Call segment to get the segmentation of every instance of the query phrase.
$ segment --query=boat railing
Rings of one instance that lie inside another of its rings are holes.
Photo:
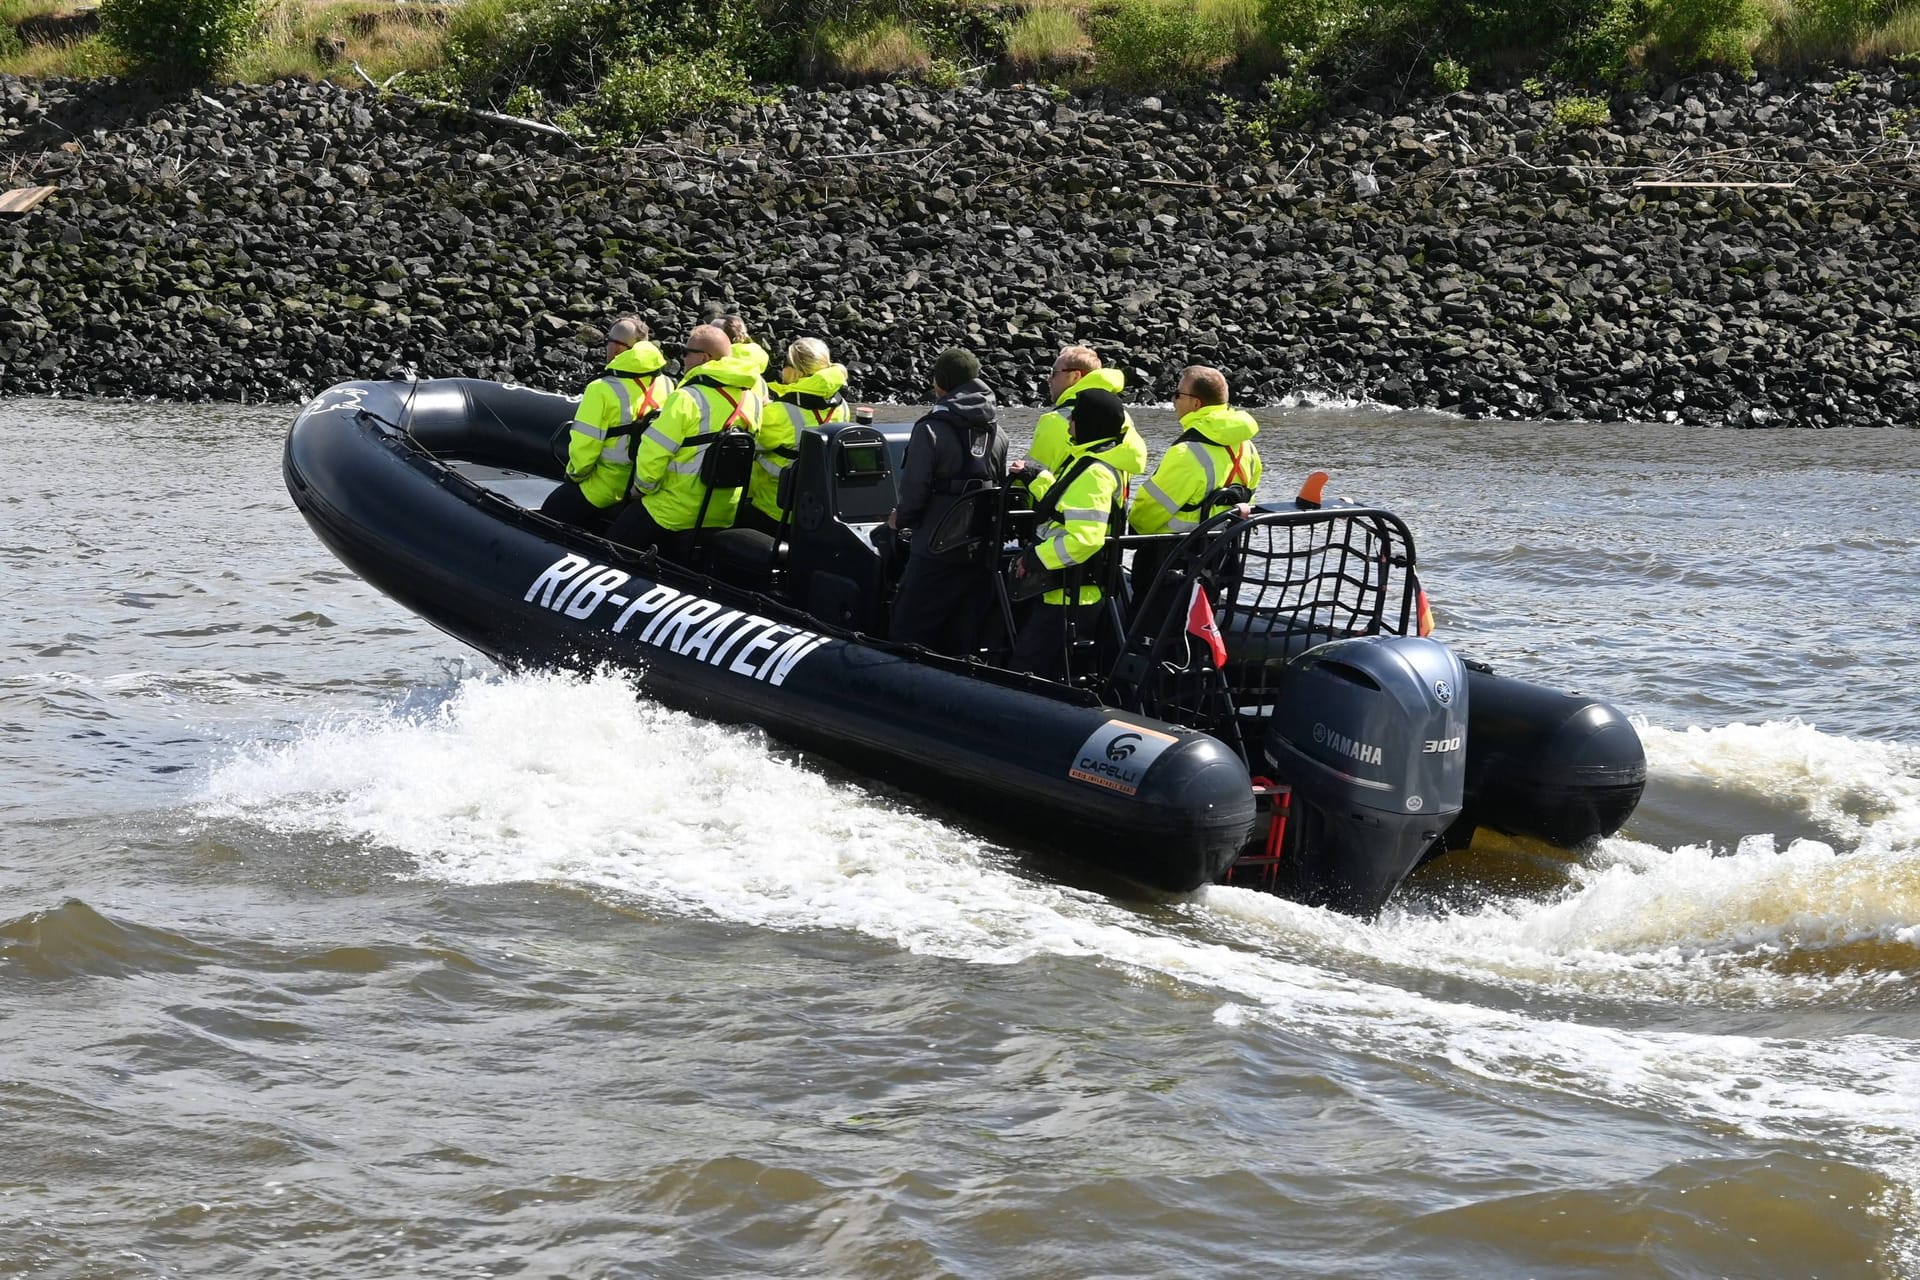
[[[1135,550],[1134,603],[1121,648],[1106,681],[1108,698],[1141,713],[1192,725],[1239,744],[1251,722],[1270,714],[1287,662],[1312,646],[1351,636],[1412,634],[1418,627],[1418,587],[1413,539],[1404,521],[1383,509],[1342,505],[1302,510],[1224,512],[1180,538],[1130,536],[1120,543]],[[1204,628],[1214,627],[1226,660],[1218,666]]]

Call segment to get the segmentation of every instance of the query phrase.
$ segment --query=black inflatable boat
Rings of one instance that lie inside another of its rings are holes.
[[[1099,633],[1072,639],[1076,681],[1061,684],[1003,670],[1007,626],[962,661],[887,642],[885,618],[899,563],[884,533],[908,428],[846,423],[803,433],[786,485],[792,520],[777,539],[747,530],[711,531],[666,557],[636,553],[536,514],[560,472],[550,446],[576,402],[524,387],[453,379],[347,383],[303,407],[288,436],[283,465],[291,496],[322,540],[357,574],[440,629],[504,663],[623,669],[652,697],[717,719],[756,724],[783,740],[960,810],[984,824],[1152,888],[1182,893],[1225,878],[1359,914],[1374,914],[1419,862],[1465,846],[1478,825],[1571,847],[1617,830],[1638,802],[1646,767],[1637,734],[1614,708],[1495,675],[1418,636],[1412,537],[1390,512],[1351,506],[1228,514],[1189,534],[1115,539],[1135,562],[1130,586],[1117,554],[1106,567],[1111,605]],[[972,546],[987,574],[1023,529],[1018,495],[991,488],[969,496],[933,537]],[[1194,610],[1210,609],[1227,646],[1224,666],[1188,623]],[[1009,623],[1020,604],[1001,590],[1001,611]]]

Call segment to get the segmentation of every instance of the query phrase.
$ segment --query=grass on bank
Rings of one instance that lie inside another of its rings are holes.
[[[1859,60],[1880,60],[1913,55],[1920,50],[1920,5],[1914,5],[1897,12],[1860,43],[1856,56]]]
[[[1747,75],[1757,62],[1795,67],[1920,55],[1920,0],[698,0],[458,0],[103,0],[102,14],[141,14],[135,40],[109,22],[102,36],[58,17],[88,8],[85,0],[0,0],[0,72],[34,76],[113,74],[142,49],[161,75],[171,68],[150,50],[183,13],[244,14],[243,37],[218,54],[218,75],[248,81],[293,76],[357,83],[356,63],[378,82],[396,76],[408,91],[536,115],[604,140],[621,140],[718,107],[755,100],[752,84],[792,80],[866,81],[902,77],[948,86],[963,74],[1142,90],[1238,85],[1259,91],[1235,106],[1237,122],[1256,140],[1303,121],[1344,91],[1463,90],[1491,70],[1537,75],[1573,90],[1631,84],[1638,75],[1716,66]]]
[[[429,3],[392,4],[376,0],[269,0],[256,6],[255,33],[223,67],[222,78],[238,81],[265,81],[287,76],[360,84],[351,64],[356,62],[378,81],[402,73],[427,71],[445,64],[448,7]],[[84,78],[128,72],[126,58],[97,30],[96,5],[69,0],[0,0],[0,73],[26,77],[70,76]]]
[[[263,81],[292,76],[311,80],[359,78],[350,71],[356,61],[376,81],[405,72],[424,72],[441,65],[447,25],[446,11],[437,5],[396,6],[371,0],[335,0],[331,3],[316,3],[311,0],[276,0],[262,9],[259,37],[231,62],[230,77],[243,81]]]
[[[925,40],[913,27],[897,19],[886,19],[869,26],[850,26],[829,22],[811,36],[811,49],[802,56],[822,79],[862,82],[923,74],[934,60]]]
[[[0,24],[12,26],[28,19],[68,15],[83,7],[72,0],[0,0]]]
[[[1035,5],[1023,12],[1008,31],[1006,57],[1008,64],[1022,75],[1044,75],[1058,72],[1084,70],[1090,59],[1092,44],[1081,14],[1063,6]]]

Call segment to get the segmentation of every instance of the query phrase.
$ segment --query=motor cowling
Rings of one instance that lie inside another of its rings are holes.
[[[1275,779],[1291,787],[1294,836],[1280,870],[1284,892],[1303,901],[1365,916],[1374,916],[1462,809],[1466,770],[1467,672],[1457,656],[1437,641],[1411,637],[1357,637],[1318,646],[1294,658],[1286,668],[1264,746]]]

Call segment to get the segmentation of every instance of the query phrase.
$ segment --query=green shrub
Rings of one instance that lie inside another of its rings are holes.
[[[1097,75],[1111,83],[1132,87],[1175,87],[1198,83],[1236,54],[1233,23],[1216,13],[1173,0],[1119,0],[1096,21],[1093,33]]]
[[[1271,157],[1274,151],[1274,135],[1295,129],[1310,119],[1327,104],[1324,89],[1318,77],[1308,70],[1304,61],[1296,59],[1293,69],[1286,74],[1270,77],[1263,85],[1260,97],[1250,104],[1217,94],[1212,100],[1220,107],[1226,129],[1242,138],[1258,153]]]
[[[715,0],[706,6],[695,0],[466,0],[452,12],[445,47],[449,70],[469,101],[497,103],[524,85],[563,102],[587,94],[614,70],[655,56],[669,62],[716,52],[750,76],[772,76],[788,69],[792,46],[762,23],[754,0]]]
[[[919,73],[919,80],[928,87],[941,90],[951,90],[959,87],[963,80],[962,69],[955,60],[945,57],[938,57],[930,60]]]
[[[9,24],[0,24],[0,58],[7,58],[24,52],[24,44],[15,28]]]
[[[545,119],[551,112],[550,104],[543,93],[532,87],[523,85],[514,90],[506,99],[503,109],[506,113],[528,119]]]
[[[1265,35],[1281,72],[1267,83],[1273,123],[1290,127],[1352,90],[1373,91],[1388,83],[1404,83],[1424,71],[1442,92],[1460,92],[1470,81],[1470,65],[1490,49],[1503,52],[1507,46],[1486,36],[1487,23],[1502,30],[1513,25],[1509,11],[1525,10],[1521,0],[1394,0],[1390,3],[1368,3],[1364,0],[1264,0]]]
[[[1460,62],[1451,58],[1441,58],[1432,65],[1432,74],[1435,85],[1444,93],[1454,93],[1464,91],[1470,83],[1470,72],[1467,66]]]
[[[596,50],[613,54],[625,48],[628,39],[622,29],[622,6],[609,0],[467,0],[452,12],[445,45],[447,67],[452,80],[474,101],[496,102],[522,85],[556,96],[587,87],[592,81],[591,63]]]
[[[1491,64],[1515,69],[1549,67],[1557,75],[1570,80],[1614,80],[1624,73],[1630,52],[1646,37],[1649,0],[1393,0],[1376,8],[1354,12],[1330,0],[1268,0],[1277,10],[1317,12],[1323,29],[1331,15],[1345,26],[1339,43],[1350,52],[1361,51],[1361,68],[1374,83],[1439,58],[1464,65]]]
[[[1716,64],[1746,78],[1753,74],[1753,47],[1766,28],[1766,16],[1755,0],[1659,0],[1653,9],[1652,36],[1656,51],[1683,71]]]
[[[1379,23],[1387,20],[1389,9],[1366,7],[1354,0],[1264,0],[1261,16],[1265,37],[1275,49],[1294,57],[1310,59],[1332,49],[1349,34],[1369,22]],[[1401,6],[1401,12],[1412,12],[1417,5]]]
[[[1611,122],[1611,113],[1606,99],[1596,96],[1574,95],[1557,100],[1552,107],[1552,117],[1555,123],[1564,127],[1600,127]]]
[[[560,116],[561,126],[590,135],[603,142],[630,142],[672,124],[692,119],[719,108],[756,101],[744,70],[716,49],[699,53],[627,58],[610,68],[594,94]]]
[[[1304,58],[1296,58],[1293,68],[1287,74],[1270,77],[1263,85],[1264,96],[1263,114],[1269,135],[1274,131],[1296,128],[1325,108],[1328,99],[1321,77],[1311,72]]]
[[[1567,79],[1618,82],[1625,76],[1630,54],[1647,33],[1650,19],[1645,0],[1601,0],[1567,26],[1560,37],[1554,70]]]
[[[204,80],[220,70],[245,46],[256,30],[259,15],[254,0],[102,0],[99,10],[103,34],[112,47],[124,55],[135,70],[159,78],[178,81]]]

